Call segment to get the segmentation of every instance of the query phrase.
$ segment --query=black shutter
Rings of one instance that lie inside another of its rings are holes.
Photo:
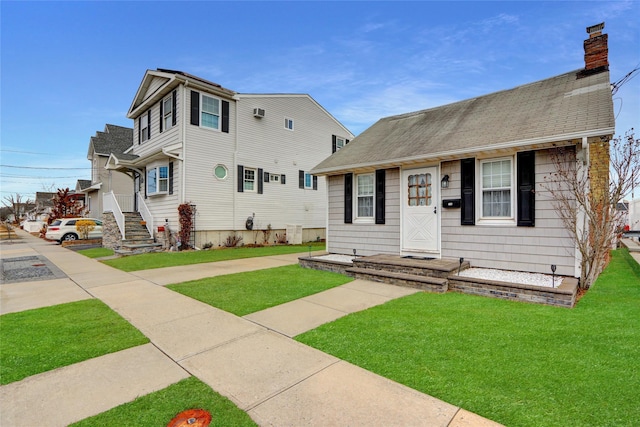
[[[300,189],[304,189],[305,187],[305,174],[303,170],[299,170],[299,187]]]
[[[270,182],[270,173],[268,172],[264,172],[264,182]]]
[[[280,180],[281,184],[285,184],[286,182],[286,175],[282,174],[281,176],[280,174]]]
[[[159,107],[159,132],[162,133],[163,131],[163,114],[164,116],[163,109],[163,104],[164,104],[163,100],[160,100]]]
[[[318,178],[317,176],[313,176],[312,178],[313,186],[313,190],[317,190],[318,188]]]
[[[222,103],[222,129],[221,127],[222,132],[229,133],[229,102],[223,100]]]
[[[191,91],[191,119],[190,121],[192,125],[200,126],[199,125],[199,119],[200,111],[199,104],[200,96],[199,92],[193,91]]]
[[[244,168],[242,165],[238,165],[237,168],[237,174],[238,172],[237,181],[237,192],[243,192],[244,178]]]
[[[141,116],[139,116],[138,121],[139,134],[138,135],[138,143],[140,146],[142,139],[142,131],[141,120]]]
[[[151,109],[149,109],[147,115],[147,121],[148,125],[147,130],[147,139],[150,139],[151,137]]]
[[[332,153],[335,153],[337,150],[337,139],[336,135],[332,135]]]
[[[533,227],[535,224],[535,151],[530,151],[517,153],[517,225]]]
[[[175,89],[172,93],[172,126],[175,126],[177,122],[177,92]]]
[[[173,194],[174,179],[174,162],[169,162],[168,169],[168,192],[169,194]]]
[[[263,194],[263,186],[264,182],[263,175],[263,169],[258,168],[257,173],[256,179],[258,188],[257,189],[258,194]]]
[[[461,225],[475,225],[475,158],[470,158],[461,160]]]
[[[386,171],[383,169],[379,170],[376,170],[375,175],[375,224],[385,224],[385,185]]]
[[[345,140],[345,145],[349,143],[351,141],[348,139]]]
[[[352,202],[353,188],[353,173],[349,173],[345,174],[344,191],[344,223],[352,223],[352,210],[353,206]]]
[[[148,177],[146,167],[144,169],[143,188],[144,186],[144,199],[147,199],[147,181]]]

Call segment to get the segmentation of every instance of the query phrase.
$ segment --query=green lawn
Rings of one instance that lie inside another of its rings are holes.
[[[110,256],[114,254],[114,251],[111,249],[105,248],[99,247],[101,248],[95,248],[80,250],[77,252],[87,257],[92,258],[97,258]]]
[[[136,255],[102,261],[106,264],[116,268],[127,272],[148,269],[212,262],[246,258],[297,253],[303,253],[309,251],[310,247],[312,251],[325,250],[325,242],[314,242],[300,245],[283,245],[259,247],[246,247],[230,248],[207,250],[178,252],[161,252]]]
[[[280,267],[227,275],[208,278],[166,286],[168,288],[236,315],[241,316],[281,304],[329,289],[351,281],[353,279],[340,274],[303,268],[298,265]]]
[[[121,405],[105,412],[71,425],[75,427],[128,426],[134,427],[141,426],[166,426],[176,414],[188,409],[205,409],[211,413],[212,419],[209,425],[213,427],[240,426],[252,426],[256,425],[246,413],[235,406],[231,401],[215,392],[211,388],[194,377],[190,377],[159,391],[138,398],[132,402]]]
[[[441,294],[419,293],[345,317],[298,336],[297,340],[440,399],[509,426],[637,426],[640,417],[640,268],[624,249],[613,252],[612,261],[592,288],[573,310],[452,293]]]
[[[148,339],[116,313],[99,300],[92,299],[15,313],[11,313],[0,316],[0,340],[2,347],[0,354],[0,383],[5,384],[20,380],[29,376],[96,357],[146,343]]]

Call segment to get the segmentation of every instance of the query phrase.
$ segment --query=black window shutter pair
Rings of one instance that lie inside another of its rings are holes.
[[[191,91],[191,116],[190,123],[193,125],[199,126],[200,118],[200,111],[199,107],[200,93],[196,91]],[[225,133],[229,133],[229,116],[230,106],[229,101],[222,101],[222,116],[221,131]]]
[[[237,168],[238,173],[237,180],[237,192],[244,192],[244,165],[238,165]],[[257,182],[258,188],[258,194],[263,194],[263,181],[262,177],[264,173],[262,169],[257,169],[257,176],[254,177]]]
[[[304,190],[305,186],[305,173],[303,170],[299,170],[299,188]],[[312,175],[312,189],[317,191],[318,187],[318,177],[314,175],[313,177]]]
[[[176,112],[177,102],[176,89],[172,93],[172,126],[175,126],[177,122],[176,119],[177,119]],[[160,111],[159,118],[159,126],[160,132],[163,132],[164,120],[164,102],[163,98],[160,102],[159,113]]]
[[[385,188],[386,184],[386,170],[382,169],[375,172],[375,224],[385,224],[385,196],[386,192]],[[345,173],[344,192],[344,223],[353,223],[353,173]]]
[[[517,152],[517,225],[534,227],[535,223],[535,151]],[[475,225],[475,158],[461,160],[461,225]]]

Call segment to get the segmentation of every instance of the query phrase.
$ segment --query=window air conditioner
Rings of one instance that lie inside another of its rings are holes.
[[[265,116],[265,110],[260,108],[255,108],[254,107],[253,112],[254,117],[258,117],[261,118]]]

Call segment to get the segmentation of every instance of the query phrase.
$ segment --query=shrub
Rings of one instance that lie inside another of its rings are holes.
[[[224,244],[225,247],[236,247],[243,240],[243,236],[238,236],[234,231],[234,233],[228,236]]]
[[[78,232],[82,237],[84,239],[88,239],[89,233],[94,230],[96,225],[94,221],[86,219],[82,219],[77,221],[75,227]]]

